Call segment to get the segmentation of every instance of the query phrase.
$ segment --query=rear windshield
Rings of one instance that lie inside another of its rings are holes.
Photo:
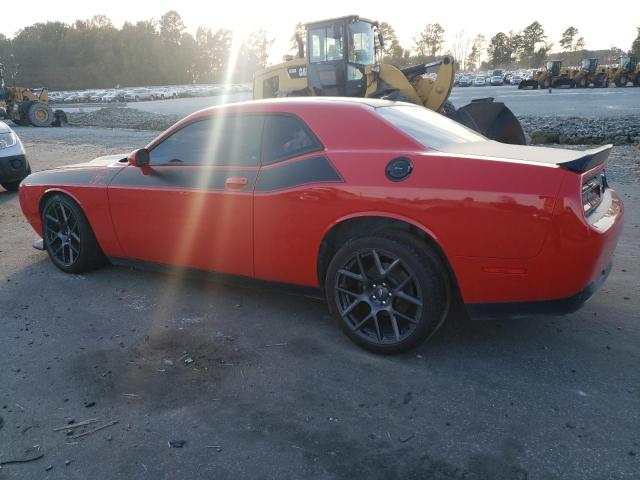
[[[475,142],[487,140],[484,136],[440,114],[419,106],[405,105],[401,106],[378,107],[375,111],[393,125],[416,140],[426,147],[437,149],[442,146],[450,144]]]

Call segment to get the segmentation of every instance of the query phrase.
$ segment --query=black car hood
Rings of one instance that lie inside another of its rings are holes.
[[[57,167],[59,169],[78,168],[97,167],[101,167],[108,166],[126,159],[130,156],[127,152],[122,154],[115,154],[98,157],[90,161],[81,163]]]

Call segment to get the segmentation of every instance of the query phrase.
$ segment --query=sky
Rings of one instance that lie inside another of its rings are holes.
[[[86,19],[98,14],[105,14],[118,28],[125,22],[152,18],[157,19],[168,10],[176,10],[182,17],[189,32],[194,33],[198,26],[235,29],[240,32],[255,28],[264,28],[274,40],[270,53],[270,63],[279,63],[289,48],[291,35],[297,22],[305,22],[345,15],[356,14],[373,20],[386,21],[393,26],[403,47],[410,48],[413,43],[412,39],[429,23],[439,22],[444,28],[448,47],[452,45],[458,32],[471,39],[482,32],[488,40],[498,31],[520,30],[536,20],[542,24],[550,42],[554,43],[554,51],[558,51],[561,34],[569,25],[578,28],[580,36],[584,36],[587,49],[605,49],[615,45],[628,51],[640,25],[640,2],[633,0],[623,2],[619,8],[597,7],[595,1],[576,2],[571,0],[556,2],[545,8],[539,2],[491,0],[456,0],[439,4],[435,11],[429,11],[429,1],[409,1],[405,3],[373,0],[358,5],[342,0],[300,1],[259,1],[251,0],[235,1],[155,0],[151,2],[116,0],[101,2],[70,0],[29,0],[29,8],[20,10],[20,15],[11,15],[0,24],[0,32],[10,37],[23,27],[37,22],[58,21],[70,23],[77,19]]]

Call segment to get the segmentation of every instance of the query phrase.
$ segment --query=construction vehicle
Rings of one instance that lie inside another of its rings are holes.
[[[607,69],[605,66],[598,66],[598,58],[593,58],[589,59],[583,59],[580,68],[575,75],[574,81],[577,88],[588,88],[592,82],[595,88],[605,88],[609,86],[609,81]]]
[[[62,123],[66,123],[66,114],[61,110],[53,111],[48,103],[48,91],[46,88],[34,89],[30,89],[23,87],[9,87],[5,85],[4,74],[4,66],[0,62],[0,119],[8,119],[20,126],[32,125],[38,127],[60,126]]]
[[[547,63],[546,69],[536,71],[533,76],[521,82],[518,87],[519,89],[556,88],[564,86],[571,88],[575,88],[574,71],[570,68],[566,67],[562,67],[562,60],[552,60]]]
[[[627,86],[628,82],[632,82],[634,86],[640,86],[640,65],[637,61],[636,57],[632,55],[624,55],[620,57],[618,66],[609,69],[608,76],[609,81],[614,83],[618,87],[622,87]]]
[[[447,56],[436,62],[416,65],[401,69],[381,62],[384,39],[378,28],[378,23],[355,15],[350,15],[306,24],[307,38],[306,57],[304,41],[297,36],[298,50],[297,58],[289,58],[282,64],[271,66],[257,73],[254,78],[254,99],[297,96],[337,96],[379,98],[411,102],[443,114],[483,134],[489,138],[506,143],[525,144],[525,136],[519,121],[503,103],[493,102],[492,98],[475,100],[457,110],[448,100],[455,77],[455,68],[453,58]],[[437,68],[437,75],[425,78],[429,71]]]

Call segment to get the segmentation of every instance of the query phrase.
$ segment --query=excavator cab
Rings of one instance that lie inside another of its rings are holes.
[[[560,60],[553,60],[548,62],[547,63],[547,69],[550,73],[552,77],[556,77],[560,75],[561,65],[562,67],[562,61]]]
[[[583,72],[587,73],[590,75],[592,75],[596,73],[596,69],[598,64],[598,59],[596,58],[593,58],[589,59],[583,59],[581,64]]]
[[[376,64],[377,39],[376,30],[378,23],[356,16],[348,16],[334,19],[306,24],[307,36],[307,67],[308,85],[317,95],[326,96],[340,96],[363,97],[366,90],[365,67]]]
[[[619,63],[620,67],[623,71],[627,73],[631,73],[635,71],[637,63],[636,57],[630,55],[620,56]]]

